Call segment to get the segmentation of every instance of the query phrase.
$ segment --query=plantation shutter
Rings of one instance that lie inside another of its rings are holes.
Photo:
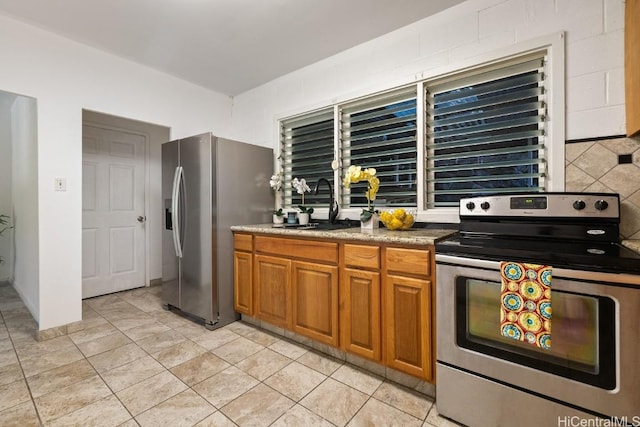
[[[428,102],[426,119],[427,127],[426,166],[427,208],[458,206],[460,198],[498,192],[543,191],[545,170],[544,147],[545,110],[544,63],[543,58],[535,58],[507,67],[503,67],[429,86],[425,98]]]
[[[281,142],[282,162],[284,174],[284,207],[294,207],[302,203],[301,196],[291,187],[291,183],[294,178],[300,179],[304,178],[312,190],[320,177],[328,179],[333,184],[333,171],[330,165],[334,158],[334,122],[333,107],[307,115],[281,121]],[[328,189],[324,188],[317,197],[309,193],[305,193],[305,206],[328,205],[329,201]]]
[[[342,176],[350,165],[376,169],[376,175],[380,180],[380,186],[374,206],[417,206],[417,183],[416,108],[416,84],[410,87],[369,98],[363,101],[344,106],[341,110],[341,134]],[[342,207],[368,206],[365,196],[367,182],[352,184],[351,189],[344,189],[342,196]]]

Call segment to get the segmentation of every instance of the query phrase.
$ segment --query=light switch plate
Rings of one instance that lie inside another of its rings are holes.
[[[66,178],[55,178],[54,181],[54,185],[55,191],[66,191],[67,189]]]

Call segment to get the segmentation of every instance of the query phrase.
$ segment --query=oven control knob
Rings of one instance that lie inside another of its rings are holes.
[[[573,205],[572,205],[575,210],[582,210],[586,207],[586,203],[584,201],[580,200],[577,200],[573,202]]]
[[[482,210],[487,210],[491,207],[490,206],[489,202],[485,202],[487,201],[483,202],[482,202],[480,206]]]
[[[468,210],[472,210],[475,209],[475,203],[473,202],[467,202],[466,207]]]
[[[599,200],[595,202],[595,207],[596,209],[601,211],[607,209],[608,205],[608,202],[604,200]]]

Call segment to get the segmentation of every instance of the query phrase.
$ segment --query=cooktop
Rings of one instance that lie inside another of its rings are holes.
[[[515,261],[551,265],[555,267],[593,271],[601,271],[636,274],[640,274],[640,255],[616,242],[583,242],[566,240],[562,241],[551,241],[477,236],[465,237],[458,233],[444,240],[436,243],[436,252],[444,254],[495,261]]]
[[[619,195],[614,193],[521,193],[517,194],[497,194],[461,199],[459,210],[461,220],[458,234],[436,244],[436,252],[493,261],[518,261],[573,269],[640,274],[640,254],[621,245],[619,232],[620,214]]]

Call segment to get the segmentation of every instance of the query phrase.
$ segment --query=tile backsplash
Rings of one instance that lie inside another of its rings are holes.
[[[619,193],[621,202],[621,215],[620,234],[623,239],[640,239],[640,137],[628,138],[621,137],[608,139],[571,143],[565,144],[565,187],[567,192],[610,192]]]

